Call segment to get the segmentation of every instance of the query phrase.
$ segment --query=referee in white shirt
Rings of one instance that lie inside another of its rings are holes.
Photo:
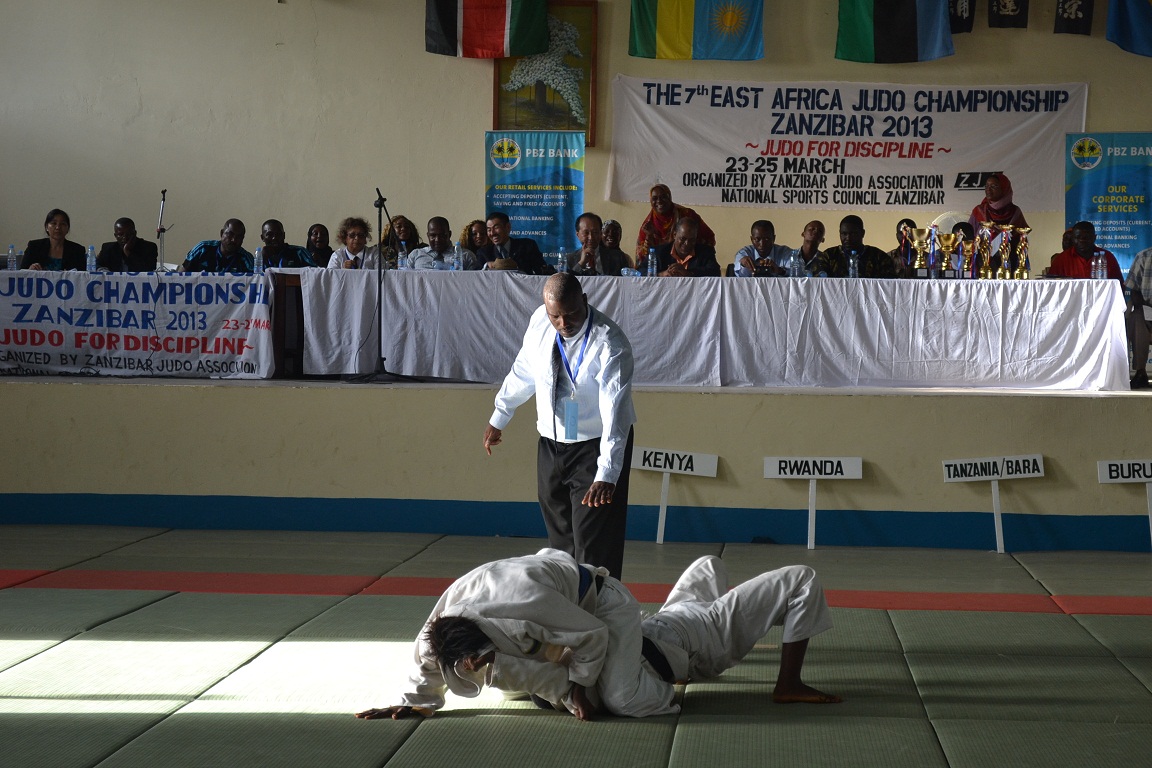
[[[629,340],[615,323],[588,303],[577,278],[568,272],[549,276],[543,292],[544,304],[534,312],[514,363],[495,399],[495,409],[484,432],[484,447],[490,456],[492,447],[498,444],[517,407],[536,394],[538,431],[541,435],[538,450],[538,495],[551,547],[570,553],[579,562],[606,567],[614,577],[620,578],[623,558],[635,413],[631,397],[633,358]]]

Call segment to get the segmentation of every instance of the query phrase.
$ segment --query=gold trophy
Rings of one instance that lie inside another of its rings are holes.
[[[991,279],[993,276],[993,271],[991,267],[991,258],[992,222],[985,221],[980,223],[979,242],[979,252],[978,277],[982,280]]]
[[[961,278],[968,279],[973,277],[973,264],[975,256],[977,242],[974,240],[970,241],[962,240],[961,245],[961,251],[963,256],[961,272]]]
[[[999,249],[997,254],[1000,262],[995,274],[995,278],[1005,280],[1012,279],[1012,273],[1009,268],[1011,253],[1011,233],[1015,228],[1011,225],[997,225],[1001,232],[1001,240]]]
[[[1026,280],[1030,278],[1030,271],[1028,235],[1031,231],[1031,227],[1018,227],[1014,230],[1019,236],[1019,241],[1017,247],[1017,267],[1013,274],[1013,278],[1017,280]]]
[[[954,233],[937,233],[937,240],[941,248],[940,265],[940,277],[947,279],[954,279],[958,276],[951,257],[956,253],[957,247],[961,240],[961,236]]]
[[[926,278],[930,277],[930,272],[925,254],[929,247],[931,238],[932,230],[928,228],[913,228],[911,232],[912,244],[916,254],[913,270],[913,277],[918,278]]]

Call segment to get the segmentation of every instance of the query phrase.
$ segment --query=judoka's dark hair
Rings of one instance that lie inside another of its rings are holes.
[[[433,657],[452,666],[465,657],[478,654],[484,647],[490,644],[490,640],[475,622],[467,618],[451,616],[440,616],[430,623],[424,635],[425,640]]]

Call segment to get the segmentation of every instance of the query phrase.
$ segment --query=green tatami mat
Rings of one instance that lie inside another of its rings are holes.
[[[339,596],[224,594],[203,593],[178,593],[102,625],[86,635],[86,639],[103,638],[129,639],[134,637],[149,638],[211,640],[230,640],[235,639],[276,641],[343,599]]]
[[[960,611],[892,611],[891,620],[906,652],[958,654],[998,654],[1040,656],[1109,656],[1107,649],[1072,617],[1063,614]]]
[[[383,640],[413,642],[422,628],[438,598],[431,597],[358,595],[347,598],[292,632],[289,640]]]
[[[1055,766],[1072,766],[1088,768],[1135,768],[1149,763],[1152,740],[1152,725],[1130,723],[1027,722],[942,719],[933,722],[951,768],[988,768],[992,766],[1010,766],[1014,768],[1051,768]]]
[[[1017,553],[1013,555],[1034,577],[1042,581],[1053,578],[1113,579],[1117,581],[1134,578],[1152,581],[1152,557],[1147,553],[1125,552],[1058,551],[1054,552],[1033,552]]]
[[[1120,577],[1083,578],[1074,575],[1044,577],[1040,582],[1046,590],[1055,595],[1101,595],[1108,596],[1143,597],[1152,596],[1152,578]]]
[[[257,703],[293,702],[300,711],[336,712],[354,712],[398,703],[400,695],[409,689],[408,678],[413,666],[411,641],[397,642],[317,641],[281,641],[203,693],[200,698],[205,701],[239,701]]]
[[[1131,657],[1119,659],[1146,688],[1152,691],[1152,658],[1144,657]]]
[[[89,768],[149,728],[183,703],[178,701],[116,700],[97,698],[26,698],[12,699],[0,698],[0,768]]]
[[[0,590],[0,637],[5,629],[41,629],[54,633],[76,634],[165,598],[173,593],[158,591],[16,588]]]
[[[71,637],[72,633],[53,633],[42,630],[0,630],[0,672],[39,653]]]
[[[818,654],[833,651],[861,651],[902,653],[903,649],[887,611],[867,609],[841,608],[831,608],[834,625],[832,629],[810,639],[809,654]],[[772,635],[778,643],[781,638],[777,630]]]
[[[926,719],[875,718],[846,716],[838,718],[792,716],[775,720],[771,718],[718,715],[685,715],[679,720],[668,768],[700,768],[704,766],[730,766],[742,768],[771,768],[776,765],[791,768],[844,768],[848,766],[881,766],[885,768],[948,768],[934,732]]]
[[[167,542],[215,542],[282,543],[354,544],[360,546],[371,544],[391,546],[402,546],[415,549],[423,548],[443,537],[439,534],[378,532],[368,531],[305,531],[259,530],[189,529],[177,529],[164,532],[158,539]]]
[[[0,542],[29,541],[40,539],[62,542],[66,541],[105,542],[114,545],[120,545],[165,533],[169,529],[124,526],[86,525],[17,525],[0,525]]]
[[[266,647],[266,643],[233,641],[195,641],[86,639],[82,636],[66,641],[0,673],[0,697],[69,698],[183,700],[192,698],[246,662]]]
[[[1075,619],[1115,655],[1121,657],[1152,657],[1152,616],[1125,616],[1091,615],[1075,615]]]
[[[417,726],[416,720],[376,722],[359,721],[349,713],[315,713],[268,711],[252,708],[222,711],[198,702],[186,707],[149,730],[100,764],[100,768],[259,768],[267,766],[278,768],[304,767],[376,768],[384,763]]]
[[[1117,659],[1092,657],[953,655],[915,653],[907,655],[908,663],[930,718],[1100,722],[1152,723],[1152,695]]]
[[[833,705],[775,704],[771,697],[779,666],[779,652],[755,650],[744,662],[715,679],[690,682],[686,687],[683,699],[683,714],[761,717],[770,720],[794,717],[812,718],[871,717],[927,718],[915,684],[901,654],[839,651],[824,654],[810,647],[804,668],[803,681],[819,690],[841,696],[845,702]]]
[[[169,539],[161,536],[130,544],[116,551],[117,555],[136,557],[219,557],[229,559],[239,558],[306,559],[314,560],[343,559],[366,561],[397,562],[408,558],[425,548],[423,544],[412,545],[394,544],[382,540],[356,541],[323,541],[293,540],[237,541]]]
[[[117,553],[92,559],[69,569],[78,571],[93,570],[124,571],[291,574],[296,575],[380,575],[396,565],[398,560],[390,561],[372,558],[364,560],[335,556],[327,558],[279,558],[275,557],[205,556],[172,557],[164,556],[130,556]]]
[[[437,715],[423,722],[387,764],[387,768],[418,768],[465,765],[469,768],[588,768],[592,766],[617,766],[631,768],[662,768],[667,767],[676,721],[674,716],[639,719],[607,718],[586,723],[564,713],[535,710],[518,710],[507,714],[467,711]],[[698,765],[714,764],[712,760]]]

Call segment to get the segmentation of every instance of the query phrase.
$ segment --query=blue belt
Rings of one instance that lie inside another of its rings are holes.
[[[592,583],[595,582],[598,592],[602,589],[603,585],[604,577],[600,575],[593,576],[593,573],[588,569],[582,566],[578,566],[579,578],[578,597],[578,601],[583,601]]]

